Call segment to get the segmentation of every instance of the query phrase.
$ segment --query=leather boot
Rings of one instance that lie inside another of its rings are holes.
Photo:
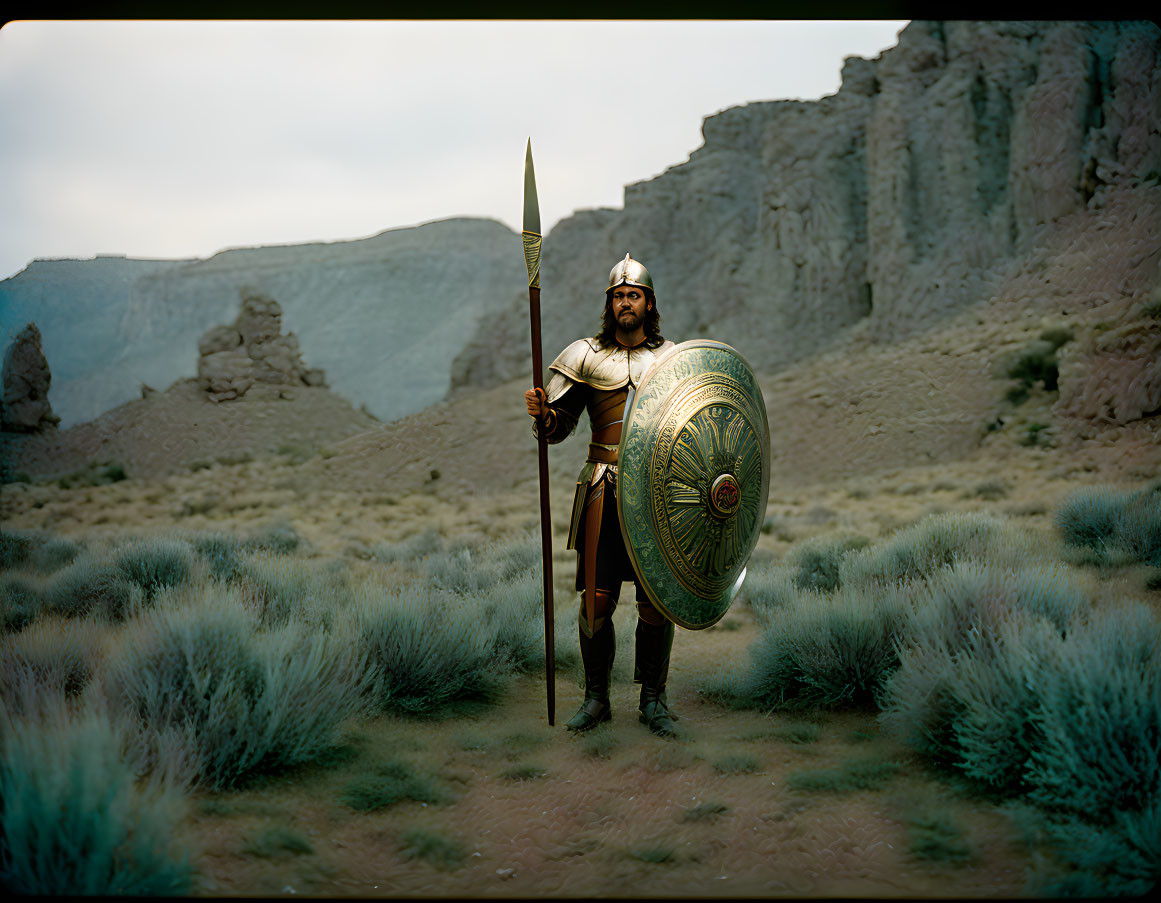
[[[677,717],[669,712],[665,692],[675,625],[667,620],[664,624],[655,626],[639,618],[637,623],[635,639],[636,658],[634,679],[641,683],[639,720],[648,726],[652,732],[661,736],[672,736],[677,733],[673,722]]]
[[[579,710],[565,725],[569,731],[586,731],[612,718],[609,697],[610,676],[615,652],[615,636],[612,618],[608,617],[590,638],[583,628],[579,628],[579,640],[585,680],[585,698]]]

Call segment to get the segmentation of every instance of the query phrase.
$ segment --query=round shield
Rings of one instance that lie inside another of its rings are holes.
[[[679,343],[659,358],[643,378],[627,408],[618,454],[617,505],[624,543],[651,602],[669,619],[688,630],[709,627],[725,614],[741,582],[749,558],[758,541],[768,498],[770,449],[767,415],[757,380],[745,359],[731,346],[710,339]]]

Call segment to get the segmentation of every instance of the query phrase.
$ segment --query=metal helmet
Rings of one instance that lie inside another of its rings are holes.
[[[633,259],[626,253],[625,258],[614,266],[610,272],[607,292],[621,285],[628,285],[647,288],[650,292],[654,291],[653,281],[646,267],[638,261]]]

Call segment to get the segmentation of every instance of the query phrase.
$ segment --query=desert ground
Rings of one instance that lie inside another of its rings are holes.
[[[448,897],[597,896],[660,897],[1007,897],[1029,895],[1052,866],[1004,805],[936,771],[866,710],[785,711],[725,706],[705,691],[726,672],[745,670],[764,627],[745,589],[722,622],[705,631],[677,630],[668,687],[681,734],[661,740],[638,723],[631,675],[633,606],[618,609],[613,722],[579,737],[562,729],[582,697],[576,635],[575,554],[564,549],[574,479],[585,453],[584,428],[550,452],[556,649],[556,725],[548,726],[543,671],[511,675],[498,699],[438,716],[362,715],[345,722],[331,756],[229,790],[190,789],[180,835],[195,867],[195,894]],[[279,532],[293,537],[285,567],[395,586],[422,575],[426,555],[452,550],[540,540],[535,447],[518,382],[464,393],[394,424],[376,424],[346,404],[329,406],[323,388],[212,405],[184,382],[51,439],[10,440],[0,511],[5,531],[50,534],[83,548],[111,548],[130,538]],[[1096,563],[1064,548],[1054,515],[1072,492],[1095,485],[1138,490],[1161,471],[1157,418],[1078,425],[1056,414],[1057,393],[1033,384],[1020,402],[1008,401],[1004,362],[1061,322],[1056,308],[1027,304],[967,312],[947,328],[889,346],[852,337],[836,351],[762,379],[773,441],[769,504],[750,567],[752,576],[786,565],[803,545],[837,535],[878,544],[936,514],[991,515],[1082,575],[1096,605],[1136,599],[1161,612],[1156,569],[1134,560]],[[351,803],[350,787],[384,769],[409,776],[428,790],[367,810]],[[1066,323],[1078,344],[1098,320],[1082,313]]]

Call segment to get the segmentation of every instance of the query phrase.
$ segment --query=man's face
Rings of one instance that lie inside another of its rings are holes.
[[[626,332],[632,332],[643,324],[645,315],[649,307],[649,303],[643,290],[636,286],[622,285],[614,289],[611,296],[612,308],[618,328]]]

